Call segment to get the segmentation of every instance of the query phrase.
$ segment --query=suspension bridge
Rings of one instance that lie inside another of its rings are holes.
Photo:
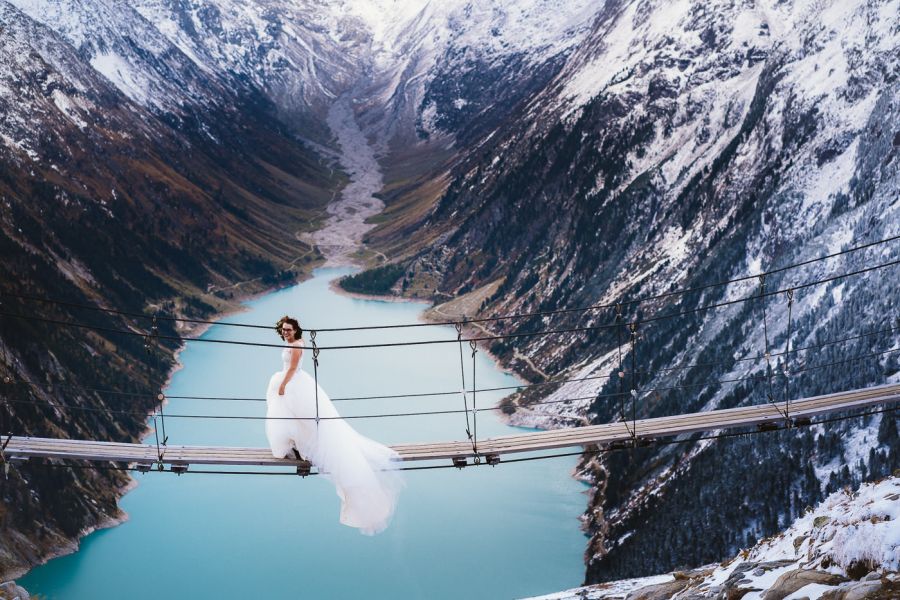
[[[505,454],[594,445],[607,445],[612,448],[623,449],[630,443],[639,446],[647,445],[661,438],[692,433],[744,428],[756,426],[763,431],[784,422],[790,427],[807,426],[815,416],[900,401],[900,384],[891,384],[795,400],[782,406],[765,404],[639,420],[492,438],[481,439],[474,448],[469,441],[459,441],[396,445],[392,446],[403,461],[415,461],[449,459],[453,466],[461,467],[467,465],[467,459],[478,460],[483,458],[486,464],[497,464]],[[156,445],[25,437],[10,437],[5,442],[5,459],[12,461],[42,458],[96,461],[134,464],[136,469],[147,471],[154,467],[161,468],[167,465],[175,472],[188,470],[189,465],[296,466],[299,473],[309,472],[310,464],[303,460],[273,457],[268,448],[251,448],[168,445],[160,452]]]
[[[333,398],[340,401],[460,394],[463,409],[333,417],[338,419],[398,417],[440,414],[465,414],[467,440],[392,445],[402,462],[434,465],[402,468],[444,468],[550,458],[561,454],[514,458],[509,456],[560,449],[576,449],[567,456],[705,439],[696,434],[709,434],[707,438],[754,434],[860,417],[859,410],[871,410],[867,414],[893,411],[900,398],[900,383],[890,383],[791,400],[788,386],[789,376],[862,360],[876,360],[900,350],[891,348],[828,363],[788,367],[792,355],[868,337],[896,333],[900,324],[802,347],[791,347],[792,308],[796,291],[899,265],[899,259],[767,291],[766,277],[900,239],[896,236],[762,273],[626,302],[434,323],[418,323],[308,330],[310,340],[304,348],[312,351],[314,370],[322,351],[443,343],[459,344],[462,391]],[[472,351],[472,380],[475,376],[474,360],[478,344],[491,340],[595,331],[615,332],[619,338],[619,367],[606,375],[531,383],[511,388],[519,391],[526,387],[619,377],[619,393],[564,399],[545,402],[568,402],[585,399],[619,398],[620,408],[618,421],[508,436],[479,439],[477,435],[477,414],[502,407],[476,407],[476,393],[490,390],[466,387],[463,349],[466,342]],[[125,470],[187,472],[193,467],[217,466],[289,467],[299,475],[314,474],[310,463],[298,455],[293,458],[273,457],[268,448],[217,447],[169,444],[165,434],[165,418],[265,419],[269,417],[205,414],[165,414],[161,394],[159,406],[150,418],[161,420],[163,437],[154,444],[23,436],[5,431],[0,438],[0,462],[6,466],[31,459],[79,461]],[[750,301],[762,302],[764,353],[712,362],[668,367],[654,371],[637,369],[636,358],[639,327],[662,320]],[[638,419],[634,408],[638,395],[658,390],[689,389],[697,383],[658,388],[638,386],[639,376],[713,365],[733,366],[743,361],[762,361],[765,374],[706,382],[702,385],[755,381],[768,385],[768,402],[754,405]],[[282,344],[184,337],[159,333],[160,322],[213,323],[205,320],[150,315],[18,294],[3,293],[15,298],[107,313],[121,317],[152,320],[146,332],[134,327],[122,329],[0,310],[0,316],[144,338],[148,352],[161,340],[222,343],[258,347],[286,347]],[[755,279],[760,283],[758,293],[671,313],[625,321],[622,308]],[[454,325],[457,338],[332,346],[319,346],[317,333],[432,326]],[[494,334],[482,332],[479,336],[463,337],[466,324],[494,322],[603,310],[615,310],[614,322]],[[784,351],[778,351],[770,345],[765,301],[781,294],[787,297],[787,333]],[[50,404],[56,410],[95,411],[147,417],[146,413],[95,406]],[[785,379],[783,399],[776,400],[772,385],[777,370]],[[4,393],[3,402],[8,412],[17,403],[36,405],[40,401],[11,399]],[[623,356],[623,332],[631,354],[631,369],[626,368]],[[261,401],[265,398],[192,397],[197,399]],[[267,329],[271,326],[237,323],[221,323],[226,326]],[[15,383],[7,376],[3,382],[38,387],[25,379]],[[625,401],[631,401],[631,419],[626,416]],[[778,368],[772,363],[776,356],[784,360]],[[320,422],[317,408],[316,417],[295,417]],[[624,390],[624,378],[630,378],[630,390]],[[146,395],[104,390],[126,396]],[[105,391],[74,387],[84,392]]]

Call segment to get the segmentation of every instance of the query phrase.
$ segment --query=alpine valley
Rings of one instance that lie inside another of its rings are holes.
[[[383,211],[373,217],[356,260],[371,268],[341,283],[348,291],[429,299],[438,320],[541,312],[529,317],[471,324],[472,331],[515,336],[490,342],[491,353],[530,382],[579,380],[528,387],[502,401],[512,424],[556,428],[757,404],[899,381],[898,240],[787,269],[776,269],[900,235],[900,0],[497,0],[493,2],[403,0],[0,0],[0,306],[4,434],[138,441],[146,420],[100,410],[63,412],[60,405],[151,411],[158,400],[146,391],[169,373],[177,347],[162,339],[163,359],[147,353],[139,330],[130,340],[101,330],[157,327],[163,338],[190,332],[152,314],[203,319],[235,308],[238,299],[304,278],[326,258],[308,235],[325,225],[329,203],[348,182],[328,116],[338,102],[351,107],[384,173]],[[721,561],[781,530],[833,492],[886,476],[900,468],[898,416],[889,412],[808,427],[721,439],[681,438],[679,443],[584,455],[577,474],[592,486],[584,512],[586,584],[644,576]],[[0,503],[0,581],[72,547],[84,533],[116,521],[129,478],[117,471],[39,469],[27,463],[10,468]],[[53,325],[56,320],[76,320],[102,329],[81,332]],[[142,311],[145,317],[86,310],[76,304]],[[28,297],[66,298],[70,306],[43,306]],[[110,397],[83,388],[115,388],[139,395]],[[14,318],[41,309],[45,322]]]

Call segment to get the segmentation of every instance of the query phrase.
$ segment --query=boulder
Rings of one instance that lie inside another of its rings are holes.
[[[763,596],[763,600],[781,600],[796,591],[807,585],[814,583],[831,586],[835,586],[848,581],[846,577],[821,571],[800,569],[787,572],[781,575]]]
[[[668,600],[677,593],[682,591],[690,583],[690,579],[677,579],[672,581],[654,585],[646,586],[633,591],[627,595],[625,600]]]
[[[885,597],[880,593],[884,590],[884,586],[879,579],[874,581],[863,581],[844,584],[838,587],[834,590],[829,590],[823,593],[821,597],[822,600],[866,600]]]
[[[12,581],[7,581],[9,582],[0,583],[0,600],[30,600],[30,596],[26,590]]]
[[[753,592],[757,592],[762,591],[758,588],[729,588],[722,594],[716,597],[725,600],[741,600],[747,594]]]

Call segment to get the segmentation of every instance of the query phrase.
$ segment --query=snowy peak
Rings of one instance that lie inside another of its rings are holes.
[[[99,0],[7,0],[33,19],[47,26],[72,45],[85,60],[129,98],[140,105],[177,113],[182,104],[210,104],[214,102],[207,90],[208,82],[194,63],[164,37],[129,4]]]
[[[88,65],[69,43],[10,4],[0,1],[0,20],[3,24],[6,41],[0,49],[0,136],[0,151],[6,149],[15,162],[40,160],[44,153],[59,155],[61,150],[67,155],[76,154],[75,139],[80,144],[90,144],[108,135],[123,138],[149,135],[149,129],[144,127],[139,106],[129,105],[126,98],[105,78]],[[126,113],[137,113],[138,119],[132,120]]]
[[[551,98],[534,110],[556,109],[569,119],[576,119],[594,99],[617,98],[627,109],[627,118],[654,117],[658,124],[655,139],[629,160],[631,177],[623,180],[622,187],[651,169],[676,190],[714,159],[736,134],[748,114],[765,65],[778,80],[770,93],[789,102],[771,109],[769,117],[774,127],[786,113],[820,113],[823,138],[829,138],[841,154],[849,138],[863,126],[874,105],[883,66],[897,64],[897,17],[900,5],[896,0],[876,2],[762,2],[735,6],[729,2],[628,2],[606,7],[589,39],[573,55],[559,75]],[[777,153],[783,149],[776,146],[757,149]],[[823,193],[810,182],[809,193]],[[846,181],[851,173],[834,173]]]
[[[250,85],[267,93],[273,102],[286,111],[321,109],[358,74],[354,52],[365,44],[366,36],[358,19],[341,18],[310,3],[298,2],[270,3],[216,1],[142,0],[132,4],[102,0],[13,0],[9,2],[68,41],[88,63],[137,104],[160,111],[181,114],[187,106],[201,109],[222,103],[223,98]]]
[[[358,0],[340,5],[346,13],[358,16],[372,33],[376,51],[397,59],[397,53],[409,49],[408,40],[420,37],[417,33],[427,31],[438,47],[455,50],[497,55],[524,52],[531,53],[536,61],[569,49],[578,42],[580,34],[586,31],[599,8],[598,3],[585,0],[566,2],[558,0],[531,0],[527,2],[514,2],[509,0],[487,3],[479,3],[468,0],[451,0],[440,2],[429,0],[383,0],[375,1]]]
[[[519,71],[504,84],[515,87],[531,76],[526,72],[577,46],[587,33],[599,7],[589,1],[534,0],[525,4],[506,0],[486,5],[460,0],[446,2],[385,0],[372,1],[351,0],[322,4],[306,0],[258,2],[227,0],[142,0],[129,4],[107,0],[5,0],[67,41],[98,72],[135,103],[158,112],[182,114],[219,104],[228,93],[263,93],[292,125],[323,117],[334,98],[350,90],[360,104],[388,116],[377,120],[374,133],[383,139],[403,131],[415,133],[416,123],[426,132],[454,119],[441,119],[447,112],[464,114],[466,104],[483,109],[486,102],[469,80],[478,79],[477,66],[503,71],[513,56],[520,64]],[[434,84],[443,98],[448,88],[459,88],[459,95],[445,102],[426,97]]]
[[[596,4],[585,0],[566,2],[539,0],[523,3],[504,0],[487,4],[456,0],[445,2],[382,2],[379,10],[365,2],[348,4],[348,10],[359,16],[373,34],[370,80],[356,94],[369,110],[366,120],[373,133],[384,142],[398,136],[412,143],[431,134],[444,135],[460,132],[472,115],[499,108],[505,114],[514,104],[510,99],[529,87],[529,81],[544,79],[543,66],[559,55],[567,53],[585,37],[598,8]]]
[[[239,2],[220,0],[192,2],[188,0],[176,1],[139,0],[138,11],[172,42],[203,68],[226,77],[234,75],[267,92],[279,107],[287,111],[321,110],[360,73],[360,52],[367,47],[369,37],[358,18],[306,2]]]

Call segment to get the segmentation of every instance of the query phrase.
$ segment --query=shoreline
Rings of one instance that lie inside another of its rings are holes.
[[[14,570],[4,575],[3,580],[18,580],[36,568],[46,565],[52,560],[76,553],[81,549],[82,540],[95,532],[116,527],[130,520],[130,515],[119,506],[119,500],[140,485],[139,481],[129,474],[127,482],[116,490],[118,497],[116,504],[120,514],[114,517],[107,517],[94,526],[86,528],[80,532],[66,544],[54,547],[40,562],[19,571]]]
[[[53,547],[49,553],[39,562],[21,570],[14,570],[3,575],[4,579],[15,580],[20,579],[36,568],[46,565],[52,560],[73,554],[80,550],[82,540],[95,532],[116,527],[128,521],[131,515],[120,506],[121,500],[129,493],[138,487],[140,483],[133,473],[129,473],[127,482],[116,490],[117,497],[116,504],[120,512],[119,516],[105,518],[95,526],[87,528],[79,533],[65,544]],[[214,314],[205,320],[218,321],[232,315],[247,311],[245,303],[278,291],[304,282],[314,277],[312,273],[305,273],[288,286],[270,288],[237,297],[236,306]],[[163,391],[168,388],[175,374],[184,368],[180,356],[187,346],[186,342],[182,342],[175,350],[172,355],[174,363],[168,372],[160,391],[163,395],[163,401],[156,406],[165,408],[170,401]],[[181,333],[194,337],[203,335],[208,329],[219,323],[187,323]],[[153,412],[146,414],[146,426],[138,436],[138,440],[142,443],[145,438],[154,432],[150,422]]]
[[[206,320],[216,321],[212,323],[189,323],[185,325],[183,333],[192,337],[200,337],[213,326],[218,324],[223,319],[249,310],[244,304],[280,290],[297,285],[315,277],[310,273],[298,278],[287,286],[269,288],[256,292],[250,293],[244,296],[240,296],[235,307],[216,313]],[[186,349],[187,345],[183,341],[173,353],[174,364],[168,373],[162,387],[167,388],[171,383],[172,377],[183,368],[180,358],[181,353]],[[168,398],[163,401],[162,406],[166,405]],[[272,327],[274,332],[274,324]]]
[[[133,546],[134,542],[144,537],[148,532],[153,530],[146,525],[153,523],[158,518],[148,519],[144,510],[159,505],[155,500],[156,496],[160,492],[159,488],[169,486],[165,482],[157,481],[159,473],[155,478],[142,481],[140,477],[135,478],[146,486],[137,491],[141,502],[129,501],[128,510],[134,517],[129,525],[125,530],[101,533],[99,537],[101,541],[109,540],[117,547],[120,543],[123,550]],[[60,562],[61,568],[57,569],[52,567],[45,578],[43,570],[35,574],[33,579],[25,579],[31,582],[35,592],[41,592],[45,586],[48,592],[52,584],[56,588],[54,573],[70,573],[80,581],[89,584],[92,580],[96,582],[96,577],[100,575],[105,569],[109,568],[109,564],[118,564],[118,561],[108,563],[98,562],[92,558],[96,552],[100,551],[101,545],[97,543],[97,538],[81,546],[82,553],[81,556],[71,557],[68,560]],[[374,311],[370,313],[364,313],[367,317],[361,320],[364,322],[373,322],[380,321],[379,317],[387,315],[390,320],[391,313],[397,312],[391,309],[389,305],[382,305],[378,309],[379,303],[358,303],[358,308],[349,302],[340,302],[340,312],[329,313],[330,307],[339,304],[333,299],[330,304],[328,299],[330,292],[327,287],[327,283],[316,278],[311,285],[308,281],[302,289],[294,288],[284,293],[293,297],[306,296],[306,292],[304,291],[307,287],[314,288],[321,304],[321,310],[323,315],[334,314],[334,316],[343,315],[349,319],[360,319],[363,315],[354,316],[358,311],[369,310]],[[580,538],[578,537],[577,516],[581,511],[580,503],[579,502],[575,510],[565,511],[562,517],[566,523],[566,531],[569,531],[570,535],[554,535],[554,539],[559,536],[560,547],[573,551],[578,553],[565,561],[557,561],[559,572],[570,573],[563,581],[566,583],[577,584],[580,580],[577,578],[581,576],[580,553]],[[275,299],[264,299],[260,302],[254,303],[251,308],[254,312],[245,318],[248,322],[257,322],[260,316],[264,316],[275,304],[276,308],[280,302],[281,294],[280,292]],[[575,487],[576,491],[580,490],[580,486],[575,486],[569,475],[569,466],[575,463],[567,460],[565,463],[560,463],[558,467],[554,466],[553,470],[556,474],[552,476],[554,482],[560,482],[559,486],[567,486],[562,489],[570,490],[569,486]],[[417,316],[422,314],[422,306],[411,306],[407,309],[402,309],[400,316],[404,322],[416,322]],[[193,359],[200,353],[196,353],[193,347],[187,354],[183,368],[187,372],[179,377],[179,382],[185,381],[182,377],[193,379],[192,371],[187,371],[187,366],[194,370],[194,364]],[[489,381],[485,379],[484,386],[495,385],[514,385],[516,384],[508,379],[504,382]],[[489,370],[487,362],[482,363],[483,358],[479,357],[478,371],[486,374]],[[436,370],[441,377],[440,382],[451,383],[448,389],[452,389],[452,378],[447,381],[443,380],[444,370],[439,363]],[[488,417],[485,421],[486,428],[490,422],[492,428],[496,428],[498,422],[491,418],[491,413],[487,413],[481,416]],[[456,332],[451,328],[441,330],[440,337],[452,337],[455,341],[455,336],[449,335]],[[109,554],[109,546],[103,545],[107,549],[100,555],[114,560],[120,554]],[[324,276],[329,278],[333,275],[333,271],[326,270],[315,272],[318,277]],[[256,481],[250,482],[230,484],[245,488],[248,485],[256,486]],[[276,540],[281,535],[280,530],[276,527],[271,527]],[[423,537],[427,532],[420,529],[416,533],[417,538],[428,539]],[[511,533],[519,528],[512,523],[506,523]],[[451,480],[448,484],[448,489],[452,489],[456,485],[452,476],[448,475]],[[181,412],[177,410],[180,405],[174,399],[171,401],[174,407],[173,412]],[[402,422],[396,425],[398,432],[408,425]],[[432,365],[435,361],[429,358],[426,365],[431,369]],[[390,384],[391,378],[387,377],[380,383]],[[508,435],[502,431],[506,428],[501,428],[495,435]],[[456,435],[452,435],[453,439],[458,439],[461,433],[455,431]],[[431,383],[437,383],[438,379],[430,379],[426,380]],[[253,443],[254,440],[251,440],[250,446],[257,446],[262,444]],[[335,546],[337,552],[340,552],[340,543]],[[554,510],[552,514],[562,513],[560,510]],[[572,540],[570,539],[575,539],[574,544],[565,542]],[[222,331],[220,328],[219,333],[216,337],[221,337]],[[489,435],[488,431],[492,431],[492,429],[485,431],[484,435]],[[332,498],[330,501],[332,504],[337,501]],[[94,574],[90,579],[86,576],[89,574]],[[241,445],[232,442],[230,445]],[[163,512],[159,516],[163,516],[167,513]],[[426,511],[422,516],[428,516]],[[178,529],[173,529],[176,533],[176,538]],[[197,542],[202,545],[202,539]],[[266,525],[267,532],[270,525]],[[331,497],[326,495],[326,500]],[[218,517],[218,512],[213,517]],[[345,320],[342,317],[339,322]],[[547,471],[543,468],[542,473]],[[482,430],[479,425],[479,432]],[[513,430],[508,433],[515,433]],[[181,387],[181,383],[176,382]],[[173,390],[172,394],[177,394]],[[515,475],[517,480],[519,475]],[[167,493],[163,489],[162,493]],[[499,380],[503,381],[502,376]],[[395,441],[400,442],[399,438]],[[552,529],[556,530],[555,525]],[[400,305],[394,308],[400,308]],[[153,476],[154,472],[149,474]],[[119,579],[125,580],[125,577]],[[437,387],[445,387],[441,385]],[[293,478],[285,478],[289,480]],[[331,296],[332,299],[336,297]],[[26,586],[27,589],[32,590]],[[61,587],[58,589],[65,589]]]
[[[357,299],[385,302],[401,302],[430,304],[429,300],[399,296],[393,296],[355,293],[347,291],[340,287],[337,279],[330,281],[329,286],[335,293]],[[485,347],[480,347],[479,351],[484,353],[498,370],[516,378],[523,385],[529,383],[519,372],[503,363],[500,358]],[[522,429],[535,429],[543,431],[548,431],[549,427],[523,425],[512,422],[512,416],[501,411],[497,411],[498,420],[506,426]],[[420,312],[418,318],[420,322],[427,323],[441,324],[445,322],[435,316],[429,317],[429,312],[435,306],[431,305]],[[481,332],[470,325],[463,325],[463,336],[474,336]],[[503,397],[505,398],[516,392],[512,392]]]
[[[121,514],[117,517],[112,517],[93,527],[80,532],[65,544],[52,548],[44,560],[24,569],[20,572],[13,571],[10,579],[19,579],[38,567],[45,565],[51,560],[77,552],[83,539],[97,530],[111,528],[126,522],[129,518],[128,513],[121,508],[120,501],[139,484],[137,480],[130,472],[128,482],[117,490],[116,504]],[[316,269],[330,266],[327,256],[323,264],[312,268],[309,273],[303,273],[288,286],[266,288],[256,292],[235,295],[229,302],[234,302],[234,306],[212,314],[207,320],[211,323],[183,323],[183,329],[176,328],[179,334],[194,337],[201,336],[213,326],[223,319],[247,310],[246,303],[290,286],[297,285],[314,277],[313,273]],[[164,407],[170,402],[164,391],[170,386],[174,375],[184,368],[180,357],[187,347],[187,342],[182,342],[172,353],[173,364],[163,380],[159,392],[163,397],[156,407]],[[145,418],[145,426],[137,437],[140,443],[154,431],[150,421],[154,412],[150,411]],[[336,216],[332,215],[319,231],[323,231]],[[338,202],[343,198],[346,186],[340,192]]]
[[[430,303],[427,299],[411,298],[399,296],[384,296],[373,294],[369,294],[353,292],[348,291],[340,287],[339,283],[340,278],[336,278],[329,282],[329,288],[337,294],[356,299],[393,303],[421,303],[426,304]],[[359,265],[350,265],[354,267],[364,268]]]

